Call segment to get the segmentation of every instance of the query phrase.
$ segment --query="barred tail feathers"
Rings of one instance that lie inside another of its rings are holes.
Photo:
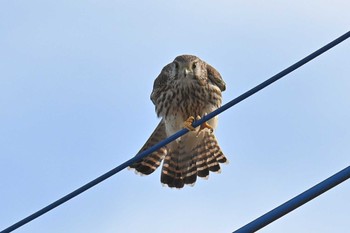
[[[209,171],[220,173],[221,171],[219,163],[227,163],[228,161],[224,155],[218,143],[214,134],[207,129],[204,129],[201,133],[203,143],[199,143],[194,149],[194,154],[197,170],[197,176],[204,178],[208,178],[209,174]]]
[[[187,136],[185,135],[178,140],[173,142],[169,144],[169,150],[164,160],[162,170],[161,179],[161,183],[162,183],[170,187],[181,188],[186,184],[190,185],[195,183],[197,175],[195,163],[189,146],[188,142],[186,142]]]
[[[133,164],[128,168],[133,169],[135,169],[135,172],[140,174],[143,175],[148,175],[155,171],[160,165],[165,156],[167,152],[167,147],[163,147],[158,150],[150,154],[141,160]],[[166,138],[165,125],[163,120],[161,120],[161,121],[156,128],[150,137],[146,142],[139,152],[139,153],[145,150],[158,143]]]
[[[215,172],[220,172],[220,167],[219,163],[226,163],[227,159],[222,152],[213,133],[208,129],[203,129],[197,137],[196,132],[190,132],[189,134],[185,135],[178,140],[169,145],[168,152],[164,160],[161,177],[161,182],[170,187],[181,188],[185,185],[183,184],[192,185],[196,182],[197,177],[208,178],[210,171]]]

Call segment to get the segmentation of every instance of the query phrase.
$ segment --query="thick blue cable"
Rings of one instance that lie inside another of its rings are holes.
[[[325,192],[346,180],[350,178],[350,165],[344,169],[323,181],[304,192],[286,202],[251,222],[235,231],[232,233],[248,233],[255,232],[281,217],[320,195]]]
[[[149,154],[159,149],[174,140],[182,136],[189,131],[186,129],[182,129],[173,135],[169,137],[155,145],[142,152],[115,168],[102,175],[65,196],[43,208],[5,229],[0,232],[1,233],[7,233],[12,231],[24,225],[73,198],[112,176],[129,166],[145,157]],[[293,71],[315,58],[350,37],[350,31],[343,35],[301,60],[289,67],[272,77],[262,83],[239,96],[233,100],[224,105],[200,119],[200,120],[193,122],[193,127],[197,127],[212,118],[224,111],[240,102],[259,91]]]

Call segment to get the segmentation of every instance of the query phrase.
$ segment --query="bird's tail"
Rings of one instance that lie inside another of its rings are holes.
[[[167,151],[166,147],[163,147],[158,150],[150,154],[138,162],[137,162],[133,164],[128,168],[135,169],[136,174],[137,173],[138,173],[142,175],[148,175],[155,171],[159,166],[164,158],[167,152]],[[139,152],[139,153],[153,146],[166,138],[165,127],[164,121],[162,120],[158,125],[150,137],[146,142]]]
[[[209,171],[216,172],[220,172],[220,167],[219,163],[226,163],[227,160],[220,148],[214,134],[208,129],[203,129],[198,136],[196,132],[191,132],[183,136],[178,140],[173,142],[169,145],[167,154],[164,160],[161,177],[161,182],[169,187],[182,188],[184,184],[193,185],[196,181],[197,177],[208,178],[209,174]]]

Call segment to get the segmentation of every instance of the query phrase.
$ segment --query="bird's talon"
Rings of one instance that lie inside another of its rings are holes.
[[[213,131],[213,127],[208,123],[206,122],[202,124],[200,128],[200,131],[206,128],[210,130],[211,134]]]
[[[184,127],[188,129],[189,131],[193,131],[196,129],[192,126],[192,122],[193,123],[195,118],[192,116],[190,116],[184,123]]]
[[[212,134],[213,130],[213,127],[207,122],[203,122],[205,123],[201,124],[197,134],[197,137],[201,131],[207,128],[208,129],[209,129]],[[196,120],[200,120],[201,118],[202,117],[198,116],[197,115]]]

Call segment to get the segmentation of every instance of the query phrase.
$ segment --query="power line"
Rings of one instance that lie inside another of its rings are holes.
[[[350,178],[350,165],[344,169],[323,181],[288,201],[265,214],[244,226],[233,232],[234,233],[247,233],[254,232],[262,228],[297,208],[320,195],[325,192],[346,180]]]
[[[174,140],[182,136],[188,132],[188,129],[184,128],[176,133],[155,145],[142,152],[113,169],[93,180],[72,192],[34,213],[14,224],[0,232],[1,233],[7,233],[12,231],[24,225],[75,197],[96,185],[114,175],[129,166],[145,157],[149,154],[159,149]],[[200,119],[200,120],[193,122],[193,127],[197,127],[207,121],[224,111],[228,109],[261,90],[295,70],[302,66],[333,47],[337,45],[345,40],[350,37],[350,31],[343,35],[321,48],[284,70],[260,84],[246,92],[224,105]]]

